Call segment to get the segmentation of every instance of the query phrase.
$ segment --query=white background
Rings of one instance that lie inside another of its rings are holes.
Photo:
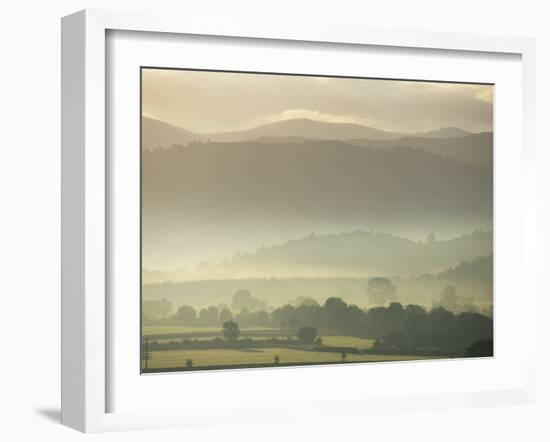
[[[208,1],[197,2],[139,1],[70,1],[44,2],[22,0],[3,7],[0,13],[2,67],[0,71],[0,116],[1,126],[0,186],[2,209],[0,220],[0,256],[2,304],[0,322],[2,356],[0,360],[0,437],[5,440],[79,440],[89,436],[99,440],[149,440],[153,437],[169,440],[260,440],[264,441],[335,440],[346,438],[389,440],[548,440],[550,433],[547,423],[549,414],[550,384],[544,376],[550,374],[549,326],[540,321],[539,402],[533,406],[408,413],[333,420],[174,430],[169,430],[84,436],[59,425],[59,408],[60,214],[60,104],[60,16],[85,7],[147,10],[167,8],[175,13],[226,16],[226,20],[297,21],[307,26],[308,21],[350,23],[378,27],[537,36],[538,40],[538,98],[539,146],[538,173],[541,191],[539,213],[539,268],[541,277],[549,260],[542,252],[548,249],[548,234],[541,226],[550,225],[548,206],[548,173],[549,159],[545,122],[550,121],[549,86],[542,80],[550,77],[550,15],[543,2],[462,1],[458,2],[426,1],[341,1],[325,4],[320,1]],[[547,286],[541,282],[539,310],[550,309]]]

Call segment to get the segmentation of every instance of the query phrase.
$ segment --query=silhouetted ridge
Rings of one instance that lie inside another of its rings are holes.
[[[362,225],[383,226],[388,230],[414,223],[432,228],[435,232],[440,224],[459,232],[466,221],[485,226],[492,218],[492,176],[484,169],[421,150],[407,148],[377,149],[350,145],[340,141],[308,141],[301,144],[244,142],[236,143],[201,143],[144,153],[143,170],[143,207],[145,215],[167,216],[172,220],[181,215],[181,222],[192,225],[196,222],[214,222],[218,220],[228,222],[288,219],[314,219],[318,221],[361,221]]]

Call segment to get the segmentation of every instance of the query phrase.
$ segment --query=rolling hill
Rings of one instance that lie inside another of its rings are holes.
[[[236,143],[205,143],[144,152],[142,173],[143,187],[142,197],[144,216],[162,217],[188,226],[205,223],[301,219],[306,220],[359,222],[363,225],[384,226],[384,230],[394,230],[391,226],[421,225],[435,231],[439,225],[456,226],[455,231],[472,231],[459,227],[466,221],[479,221],[476,225],[486,225],[492,218],[492,174],[481,168],[425,151],[406,148],[380,149],[355,146],[336,141],[307,141],[301,144],[244,142]]]
[[[186,130],[174,125],[155,119],[147,117],[142,117],[142,149],[151,150],[159,148],[168,148],[173,145],[182,144],[184,145],[197,140],[202,139],[202,136]]]
[[[292,119],[279,121],[255,127],[247,130],[205,134],[195,133],[174,125],[163,122],[159,120],[147,117],[142,117],[142,148],[150,150],[160,147],[167,148],[173,145],[186,145],[193,141],[241,142],[264,138],[269,139],[276,138],[293,139],[340,140],[394,140],[406,137],[419,137],[429,139],[460,138],[471,134],[469,132],[453,127],[442,128],[437,130],[412,134],[405,134],[386,131],[359,124],[325,122],[308,119]]]
[[[479,232],[445,241],[419,242],[384,233],[367,232],[358,230],[353,232],[327,235],[315,235],[269,247],[262,247],[253,253],[236,255],[230,261],[219,266],[209,268],[210,273],[218,271],[226,276],[251,274],[276,277],[284,275],[295,276],[329,275],[334,277],[349,276],[359,277],[381,275],[389,276],[410,277],[426,273],[436,273],[464,262],[455,272],[467,273],[468,262],[477,257],[491,254],[493,246],[492,232]],[[449,279],[452,275],[445,273],[440,277]]]
[[[410,137],[404,137],[393,140],[384,140],[362,139],[346,140],[347,143],[355,145],[376,148],[409,147],[417,149],[421,149],[432,153],[449,157],[461,161],[475,165],[482,166],[492,166],[493,158],[493,132],[485,132],[477,134],[471,134],[459,137],[444,138]]]
[[[466,136],[471,135],[471,133],[460,128],[454,127],[445,127],[440,129],[424,132],[419,132],[414,134],[410,134],[409,137],[432,138],[458,138]]]
[[[216,141],[233,142],[250,140],[262,137],[299,137],[313,139],[343,140],[353,138],[368,138],[385,140],[399,138],[400,134],[393,133],[358,124],[346,123],[333,123],[317,121],[309,119],[291,119],[271,123],[259,126],[248,130],[222,133],[209,134],[208,137]]]
[[[281,305],[301,296],[308,296],[322,303],[329,297],[338,296],[350,302],[363,306],[368,305],[368,296],[366,290],[369,276],[343,277],[314,277],[252,278],[204,279],[188,280],[175,278],[173,273],[158,272],[159,278],[149,278],[151,272],[145,269],[143,293],[145,299],[169,299],[174,305],[191,304],[203,307],[219,303],[230,303],[232,294],[239,290],[249,290],[254,296],[265,301],[272,307]],[[493,283],[492,266],[492,255],[476,257],[470,261],[463,261],[458,265],[436,275],[428,274],[408,279],[397,276],[390,277],[397,288],[397,299],[404,304],[415,303],[429,306],[440,298],[440,294],[447,285],[452,284],[457,290],[458,296],[472,304],[488,306],[492,304]],[[491,232],[480,232],[449,241],[443,241],[433,247],[437,254],[446,249],[450,255],[467,257],[472,255],[474,249],[481,251],[491,250]],[[410,256],[413,246],[407,240],[401,239]],[[422,258],[427,250],[420,251],[422,244],[417,242],[418,252]],[[346,235],[357,235],[357,233],[342,234],[340,240]],[[391,268],[387,268],[387,274],[392,275]],[[398,254],[397,249],[392,250]]]

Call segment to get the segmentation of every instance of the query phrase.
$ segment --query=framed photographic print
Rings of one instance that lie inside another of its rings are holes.
[[[530,402],[535,392],[531,341],[534,331],[534,182],[528,172],[533,159],[534,48],[530,39],[334,28],[330,31],[313,26],[302,30],[172,21],[168,18],[88,10],[63,19],[63,366],[62,421],[84,432],[336,415],[401,410]]]

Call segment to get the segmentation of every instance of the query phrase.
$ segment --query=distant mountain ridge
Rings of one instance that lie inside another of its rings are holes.
[[[199,269],[194,273],[183,270],[173,271],[155,271],[143,269],[144,283],[160,283],[164,281],[176,282],[185,280],[245,278],[252,276],[265,278],[328,277],[361,277],[380,276],[406,278],[413,278],[426,275],[436,275],[437,279],[444,281],[492,281],[492,267],[493,237],[492,232],[477,231],[471,234],[446,240],[429,242],[415,241],[386,233],[378,233],[358,230],[353,232],[323,235],[312,235],[268,247],[261,247],[252,253],[239,253],[220,263],[212,263]]]
[[[202,135],[197,134],[174,125],[155,119],[147,117],[142,117],[141,138],[142,148],[149,150],[160,148],[168,148],[174,145],[180,144],[184,145],[197,140],[202,139]]]
[[[299,137],[315,139],[340,140],[355,138],[390,139],[398,138],[400,134],[386,131],[358,124],[350,123],[343,123],[325,122],[307,119],[289,119],[266,124],[247,130],[212,134],[208,135],[212,140],[228,142],[244,141],[261,137]]]
[[[144,152],[142,172],[142,200],[144,216],[158,218],[166,215],[165,229],[170,227],[169,222],[187,223],[188,227],[195,223],[240,222],[286,219],[311,219],[330,222],[359,222],[363,225],[382,226],[387,230],[394,230],[396,221],[403,225],[429,226],[434,232],[443,227],[455,231],[472,231],[467,225],[487,226],[492,218],[492,175],[485,169],[427,152],[408,148],[378,149],[354,146],[338,141],[309,141],[301,144],[244,142],[234,143],[205,143]]]
[[[466,260],[462,261],[461,263],[442,272],[437,275],[438,279],[449,281],[453,283],[464,281],[490,281],[492,284],[493,272],[493,255],[492,253],[485,256],[479,256],[470,261]]]
[[[454,159],[460,161],[479,166],[492,167],[493,161],[493,132],[483,132],[476,134],[471,134],[460,137],[443,138],[409,137],[404,137],[393,140],[382,140],[362,139],[346,140],[347,143],[360,146],[376,148],[409,147],[411,148],[424,150],[434,154],[446,156]]]
[[[353,232],[324,235],[315,235],[259,249],[255,253],[239,254],[218,268],[212,267],[209,272],[227,272],[225,276],[236,276],[243,277],[248,271],[253,274],[276,277],[281,275],[298,276],[353,276],[357,277],[378,275],[406,277],[412,277],[426,273],[441,273],[442,278],[465,274],[474,266],[478,266],[478,261],[467,264],[478,257],[491,255],[493,250],[493,232],[476,232],[456,238],[441,241],[419,242],[385,233],[377,233],[358,230]],[[456,270],[453,268],[462,263]]]
[[[458,138],[467,136],[472,134],[472,133],[460,128],[456,127],[445,127],[438,129],[424,132],[420,132],[412,134],[404,134],[403,137],[411,137],[434,138]]]
[[[205,134],[196,133],[168,123],[148,117],[142,117],[142,148],[150,150],[160,147],[168,148],[174,145],[186,145],[194,141],[201,141],[236,142],[252,140],[265,137],[272,138],[297,138],[331,140],[367,139],[376,140],[393,140],[405,137],[441,138],[460,138],[471,134],[463,129],[452,127],[448,127],[430,131],[410,134],[387,131],[355,123],[326,122],[308,119],[295,119],[283,120],[258,126],[247,130]]]
[[[191,304],[206,306],[212,303],[228,303],[233,293],[240,289],[246,289],[272,306],[277,306],[299,296],[309,296],[323,303],[329,296],[339,296],[347,301],[363,305],[368,303],[367,286],[369,276],[388,276],[397,287],[398,300],[403,303],[417,303],[429,306],[438,298],[446,285],[452,284],[461,298],[469,298],[472,303],[483,305],[492,303],[493,278],[492,269],[492,232],[478,232],[444,241],[424,242],[413,241],[384,233],[357,231],[333,235],[318,235],[290,241],[271,247],[263,247],[252,253],[234,257],[231,262],[212,266],[210,271],[218,274],[220,278],[210,278],[205,275],[187,275],[143,269],[143,294],[145,299],[168,299],[176,305]],[[274,270],[281,267],[282,260],[299,270],[305,261],[329,260],[336,270],[341,270],[343,264],[350,270],[349,260],[358,271],[354,276],[299,276],[294,272],[281,277],[267,276],[270,272],[252,277],[235,277],[237,269],[274,265]],[[413,265],[407,269],[417,271],[416,276],[399,275],[395,274],[405,266],[407,259]],[[440,272],[426,273],[429,268],[437,268],[452,261],[457,263]],[[320,251],[322,255],[316,256],[311,253]],[[349,247],[350,242],[354,244],[354,249]],[[309,253],[299,253],[304,250]]]
[[[388,149],[404,147],[423,150],[434,154],[448,157],[459,161],[478,166],[491,167],[493,163],[493,132],[483,132],[481,133],[449,138],[436,138],[416,137],[408,136],[389,140],[355,139],[344,140],[345,143],[358,146],[380,149]],[[264,143],[287,143],[302,144],[316,140],[300,137],[269,137],[265,136],[252,140],[252,141]]]

